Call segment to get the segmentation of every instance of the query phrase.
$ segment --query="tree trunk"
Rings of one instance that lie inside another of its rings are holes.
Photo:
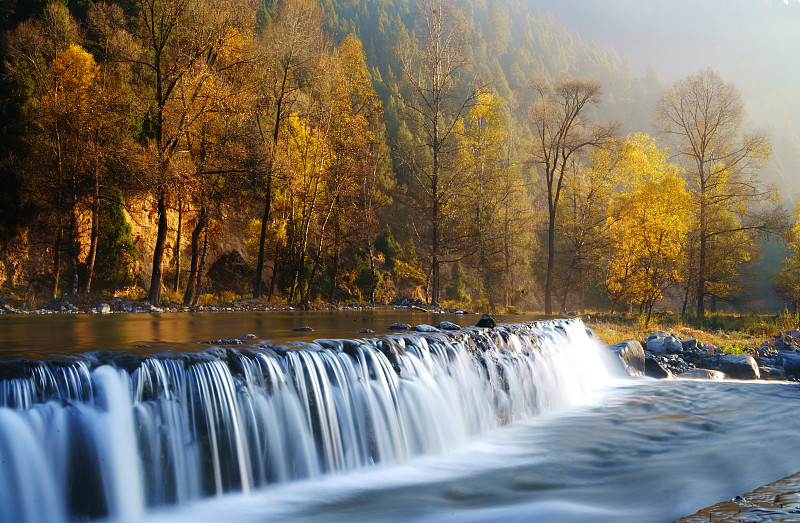
[[[191,254],[190,271],[186,287],[183,298],[183,305],[187,306],[191,304],[195,293],[196,284],[198,277],[200,254],[200,241],[201,235],[205,229],[207,220],[205,207],[204,204],[201,208],[197,223],[192,233],[191,246]]]
[[[52,269],[53,279],[53,286],[51,290],[51,300],[55,300],[58,296],[59,281],[60,277],[61,257],[61,246],[63,242],[63,231],[60,226],[53,247],[53,265]]]
[[[552,314],[552,302],[554,267],[555,251],[555,230],[556,218],[555,211],[551,210],[549,213],[548,230],[548,243],[547,266],[545,293],[545,314],[548,315]]]
[[[99,175],[95,171],[95,184],[92,202],[92,221],[90,245],[89,251],[86,262],[87,268],[87,278],[85,288],[86,293],[91,292],[91,286],[93,278],[94,269],[96,258],[97,247],[99,236]]]
[[[158,215],[158,221],[157,236],[153,259],[152,275],[150,285],[148,300],[153,306],[157,306],[161,304],[162,285],[162,264],[164,255],[167,232],[168,232],[166,197],[166,188],[161,186],[158,191],[157,211]]]
[[[173,292],[177,294],[179,288],[181,268],[181,249],[182,227],[182,220],[183,212],[182,199],[179,199],[178,206],[178,219],[176,241],[174,250],[175,264],[175,279],[173,288]]]
[[[197,281],[195,287],[194,297],[192,301],[192,306],[196,306],[198,304],[199,298],[202,292],[202,279],[205,269],[205,265],[207,257],[208,247],[209,243],[208,238],[208,229],[206,226],[204,233],[203,250],[198,271],[197,272]]]

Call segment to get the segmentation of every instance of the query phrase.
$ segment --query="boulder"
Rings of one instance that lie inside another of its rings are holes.
[[[718,380],[724,380],[727,376],[723,372],[715,370],[707,369],[692,369],[687,371],[680,374],[677,378],[688,379],[695,379]]]
[[[295,328],[291,329],[294,331],[303,332],[313,332],[313,328],[312,328],[309,326],[304,326],[302,327]]]
[[[680,339],[671,334],[660,332],[648,337],[645,343],[647,351],[657,354],[680,354],[683,349]]]
[[[495,321],[489,314],[484,314],[480,320],[476,324],[477,327],[488,328],[493,329],[496,325]]]
[[[412,327],[408,324],[402,323],[394,323],[388,327],[388,329],[393,330],[404,330],[409,329]]]
[[[787,376],[793,376],[796,378],[800,377],[800,353],[792,351],[779,351],[777,361],[785,370]]]
[[[644,372],[646,376],[659,379],[663,379],[670,378],[674,377],[671,372],[662,366],[657,360],[652,357],[645,357],[644,366]]]
[[[111,313],[111,308],[109,304],[105,303],[101,303],[96,307],[96,311],[101,314],[107,314]]]
[[[609,347],[617,356],[621,362],[625,371],[631,376],[637,377],[645,375],[645,356],[644,351],[641,345],[638,341],[627,341]]]
[[[698,349],[701,345],[696,338],[689,338],[687,339],[682,339],[681,342],[682,348],[685,350],[689,350]]]
[[[776,380],[781,381],[786,380],[786,373],[784,369],[777,367],[760,366],[759,371],[762,379],[767,380]]]
[[[755,360],[752,356],[740,354],[726,354],[719,358],[720,369],[730,377],[736,379],[760,379],[760,374],[759,369]]]
[[[461,328],[460,326],[451,322],[447,321],[443,321],[439,323],[438,328],[442,330],[460,330]]]
[[[364,334],[369,334],[375,332],[371,329],[367,328],[361,328],[357,330],[356,329],[355,333]]]
[[[433,326],[426,324],[422,324],[415,326],[414,329],[417,332],[439,332],[439,329]]]

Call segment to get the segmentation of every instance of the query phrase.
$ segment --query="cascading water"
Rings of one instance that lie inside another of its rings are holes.
[[[580,319],[552,322],[547,321],[449,333],[406,334],[366,340],[319,340],[294,348],[263,346],[143,357],[111,353],[94,353],[67,361],[13,361],[1,366],[0,399],[0,521],[56,521],[105,518],[139,520],[148,509],[231,492],[245,492],[265,485],[406,461],[416,455],[440,452],[463,444],[473,434],[583,400],[612,380],[597,345],[588,337]]]

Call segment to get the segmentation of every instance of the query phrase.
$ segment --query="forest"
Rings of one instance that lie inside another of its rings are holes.
[[[785,241],[787,257],[775,270],[774,289],[796,316],[800,295],[800,205],[792,214],[783,210],[777,189],[759,176],[773,151],[767,134],[747,126],[738,87],[707,67],[666,86],[652,67],[640,78],[628,61],[566,29],[525,2],[428,0],[411,3],[388,0],[65,0],[15,0],[0,8],[1,51],[0,96],[0,289],[33,301],[92,292],[193,305],[206,293],[306,306],[324,303],[390,303],[402,297],[489,312],[596,310],[634,310],[649,318],[660,306],[700,317],[721,307],[744,308],[749,304],[754,265],[770,237]]]

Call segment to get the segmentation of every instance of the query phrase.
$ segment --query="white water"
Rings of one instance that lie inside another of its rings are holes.
[[[0,384],[0,441],[0,521],[51,521],[100,518],[138,520],[171,505],[188,514],[200,506],[193,519],[226,520],[232,504],[251,507],[257,520],[274,508],[263,499],[278,484],[288,485],[287,497],[296,489],[309,502],[318,498],[302,489],[312,480],[324,485],[346,485],[365,470],[376,470],[377,477],[406,463],[426,463],[427,458],[471,446],[477,436],[502,426],[586,401],[613,382],[598,347],[587,337],[580,320],[510,327],[491,332],[394,336],[379,340],[325,340],[280,355],[268,348],[168,357],[91,359],[59,364],[25,364]],[[366,511],[364,519],[384,518],[388,513]],[[218,496],[218,505],[203,500]]]

